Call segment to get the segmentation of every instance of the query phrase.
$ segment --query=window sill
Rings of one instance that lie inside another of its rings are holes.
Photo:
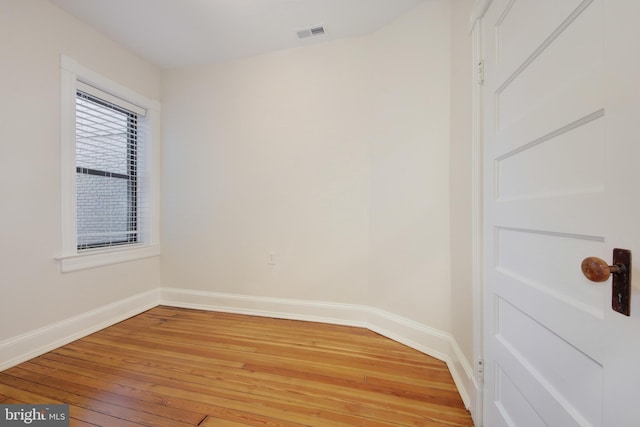
[[[160,255],[160,245],[139,245],[134,247],[121,248],[104,250],[88,251],[82,253],[66,256],[62,256],[57,258],[60,263],[62,272],[69,272],[99,267],[140,259],[158,256]]]

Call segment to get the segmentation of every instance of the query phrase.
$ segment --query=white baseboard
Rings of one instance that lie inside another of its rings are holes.
[[[127,298],[73,317],[0,342],[0,371],[4,370],[95,332],[143,312],[160,304],[160,291],[156,289]]]
[[[163,304],[176,307],[197,309],[249,315],[335,324],[342,325],[366,327],[367,323],[366,307],[356,305],[319,302],[266,297],[260,297],[172,288],[161,288],[161,299]]]
[[[472,416],[479,413],[479,405],[481,405],[481,389],[476,377],[474,369],[470,364],[456,341],[452,339],[451,344],[451,350],[453,355],[447,362],[450,371],[467,409],[471,412]]]
[[[446,362],[466,407],[474,412],[479,391],[472,368],[466,359],[457,343],[450,334],[376,308],[361,305],[259,297],[172,288],[161,288],[161,303],[170,306],[258,316],[318,322],[366,328],[438,359]]]

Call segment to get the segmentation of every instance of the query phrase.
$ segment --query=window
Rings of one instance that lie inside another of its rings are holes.
[[[63,272],[121,262],[159,254],[157,214],[157,187],[158,165],[157,134],[159,105],[80,66],[63,55],[61,63],[62,75],[61,155],[62,211],[62,253],[60,257]]]
[[[138,242],[138,138],[138,115],[139,114],[78,89],[76,99],[76,181],[77,247],[79,251],[96,248],[130,244]]]

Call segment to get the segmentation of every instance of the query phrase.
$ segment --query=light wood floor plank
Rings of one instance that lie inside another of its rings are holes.
[[[0,403],[69,403],[73,425],[175,427],[198,426],[208,427],[271,426],[295,427],[306,426],[359,426],[382,427],[418,426],[473,426],[444,363],[365,329],[332,325],[192,310],[161,306],[0,373]]]

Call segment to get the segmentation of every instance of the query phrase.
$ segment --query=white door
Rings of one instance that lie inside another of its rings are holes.
[[[580,271],[581,260],[594,255],[612,263],[612,248],[631,249],[640,267],[640,0],[493,0],[481,21],[485,77],[483,90],[485,245],[484,348],[485,354],[484,427],[514,426],[581,426],[640,427],[640,271],[634,266],[631,317],[625,316],[611,310],[611,279],[601,284],[588,281]]]

